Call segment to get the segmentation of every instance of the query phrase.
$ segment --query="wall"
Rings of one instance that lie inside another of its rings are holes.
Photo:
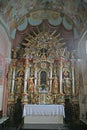
[[[85,98],[87,94],[87,60],[86,47],[87,33],[87,31],[85,31],[81,38],[80,43],[79,41],[79,46],[78,47],[81,60],[81,69],[79,69],[83,71],[82,72],[83,84],[80,84],[80,96],[79,94],[80,102],[80,118],[86,118],[87,104],[84,99],[85,99]]]
[[[3,92],[3,87],[4,86],[0,85],[0,110],[2,110],[2,104]]]
[[[6,100],[7,102],[6,98],[7,100],[7,87],[6,89],[7,83],[7,76],[8,66],[10,62],[10,56],[11,48],[11,44],[9,40],[9,38],[6,32],[6,31],[0,21],[0,110],[3,110],[3,115],[6,115],[6,110],[7,106],[5,105],[7,105]]]

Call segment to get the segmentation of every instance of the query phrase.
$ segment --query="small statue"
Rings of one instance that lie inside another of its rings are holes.
[[[56,75],[55,76],[53,80],[52,92],[54,93],[58,93],[58,79]]]
[[[67,78],[66,80],[65,78],[64,89],[64,93],[69,94],[71,94],[71,82],[69,78]]]
[[[64,93],[69,94],[71,93],[71,82],[70,79],[71,81],[70,75],[70,71],[66,68],[64,68],[63,73],[64,85]]]
[[[68,68],[64,68],[63,74],[63,78],[69,78],[70,77],[69,70],[66,69]]]
[[[27,80],[28,86],[28,91],[30,92],[34,92],[34,86],[35,86],[33,81],[34,77],[29,77],[28,82]]]
[[[23,77],[18,77],[16,78],[17,82],[17,93],[21,93],[21,90],[23,82]]]
[[[69,59],[70,53],[67,48],[67,46],[64,51],[64,55],[67,59],[68,57]]]

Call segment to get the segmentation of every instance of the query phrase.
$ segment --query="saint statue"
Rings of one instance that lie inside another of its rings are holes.
[[[70,78],[66,78],[65,80],[64,87],[64,93],[67,94],[71,94],[71,83]]]
[[[53,80],[52,91],[54,93],[58,93],[58,79],[56,75],[55,76]]]
[[[17,82],[16,80],[17,84],[17,93],[21,93],[21,91],[23,83],[23,77],[19,76],[21,77],[18,77],[16,78]]]
[[[29,77],[28,82],[27,80],[28,86],[28,91],[30,92],[34,92],[34,86],[35,86],[33,81],[34,77]]]
[[[68,69],[66,68],[65,67],[63,72],[64,84],[64,93],[66,94],[70,94],[71,92],[71,82],[70,73]]]
[[[63,76],[64,80],[65,78],[69,78],[70,77],[69,70],[65,68],[64,67]]]

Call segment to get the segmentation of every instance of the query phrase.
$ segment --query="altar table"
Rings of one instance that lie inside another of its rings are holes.
[[[56,124],[54,123],[59,124],[63,124],[63,120],[65,116],[64,107],[63,105],[36,105],[30,104],[32,105],[28,104],[26,105],[24,105],[23,115],[24,119],[24,124],[30,124],[28,123],[39,124],[46,124],[50,123],[53,124],[51,123]]]

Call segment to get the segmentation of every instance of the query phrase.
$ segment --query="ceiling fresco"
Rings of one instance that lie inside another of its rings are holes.
[[[0,0],[0,18],[4,23],[8,31],[11,38],[14,39],[15,39],[15,37],[17,30],[22,31],[26,28],[28,24],[35,25],[33,26],[41,24],[41,22],[45,19],[47,19],[50,24],[54,26],[60,25],[62,23],[66,29],[70,30],[73,29],[74,33],[76,38],[82,33],[87,25],[87,0],[51,0],[25,0],[27,1],[21,0]]]

